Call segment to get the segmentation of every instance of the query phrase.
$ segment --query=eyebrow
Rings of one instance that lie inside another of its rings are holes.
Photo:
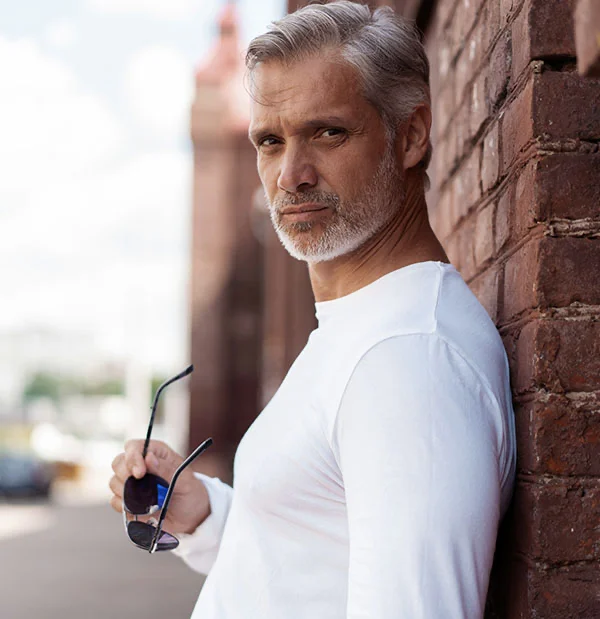
[[[306,129],[326,127],[332,127],[342,125],[347,125],[348,120],[338,116],[329,116],[327,117],[314,119],[301,123],[301,130]],[[266,127],[258,127],[248,132],[248,136],[251,142],[255,143],[262,137],[275,133]]]

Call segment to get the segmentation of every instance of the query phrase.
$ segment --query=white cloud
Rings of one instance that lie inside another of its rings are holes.
[[[186,339],[186,301],[190,212],[191,158],[175,149],[146,152],[125,147],[121,126],[100,99],[84,91],[71,72],[60,63],[44,56],[33,41],[13,42],[0,38],[0,165],[0,283],[3,293],[0,329],[42,324],[56,329],[78,329],[96,334],[102,348],[120,355],[133,356],[156,367],[169,368],[183,361]]]
[[[0,198],[5,205],[16,194],[21,193],[33,184],[41,184],[66,174],[74,175],[101,165],[120,148],[122,141],[121,129],[102,100],[81,89],[73,75],[64,64],[43,54],[38,45],[31,39],[8,40],[0,36],[0,158],[2,173],[0,177]]]
[[[200,0],[88,0],[88,6],[90,9],[98,12],[120,14],[143,14],[158,19],[179,20],[183,20],[190,17],[201,7],[202,3]]]
[[[127,98],[135,119],[146,132],[150,132],[155,137],[173,143],[187,132],[189,124],[189,112],[194,90],[194,69],[188,59],[174,48],[163,46],[151,46],[138,51],[129,61],[124,75]]]
[[[46,27],[43,34],[44,40],[51,46],[58,49],[67,49],[72,47],[78,40],[78,29],[74,20],[69,18],[59,18],[50,22]]]
[[[134,157],[112,170],[92,175],[75,182],[64,179],[39,187],[29,195],[34,218],[21,211],[3,222],[0,250],[0,280],[8,294],[3,306],[1,327],[22,324],[42,324],[64,329],[75,328],[95,332],[103,347],[119,355],[139,355],[143,361],[156,364],[175,363],[185,354],[186,296],[189,242],[191,163],[185,154],[158,152]]]

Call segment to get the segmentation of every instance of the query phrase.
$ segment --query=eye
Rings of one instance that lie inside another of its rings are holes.
[[[266,136],[264,137],[263,137],[258,140],[257,145],[259,148],[263,147],[267,147],[276,145],[280,143],[280,140],[272,136]]]
[[[328,138],[332,138],[341,137],[346,135],[346,130],[338,127],[329,127],[322,130],[319,135]]]

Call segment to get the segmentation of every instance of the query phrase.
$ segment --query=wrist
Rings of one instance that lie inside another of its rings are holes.
[[[194,476],[194,489],[190,498],[191,500],[191,510],[193,513],[194,517],[190,519],[189,524],[182,533],[190,535],[195,532],[198,527],[209,517],[211,512],[210,503],[208,492],[203,482],[198,478]]]

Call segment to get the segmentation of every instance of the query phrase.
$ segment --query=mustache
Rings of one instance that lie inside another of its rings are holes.
[[[275,198],[271,203],[272,208],[278,211],[287,206],[296,206],[303,203],[313,203],[334,209],[337,209],[340,203],[340,199],[338,195],[334,193],[310,190],[302,193],[286,195],[282,197]]]

